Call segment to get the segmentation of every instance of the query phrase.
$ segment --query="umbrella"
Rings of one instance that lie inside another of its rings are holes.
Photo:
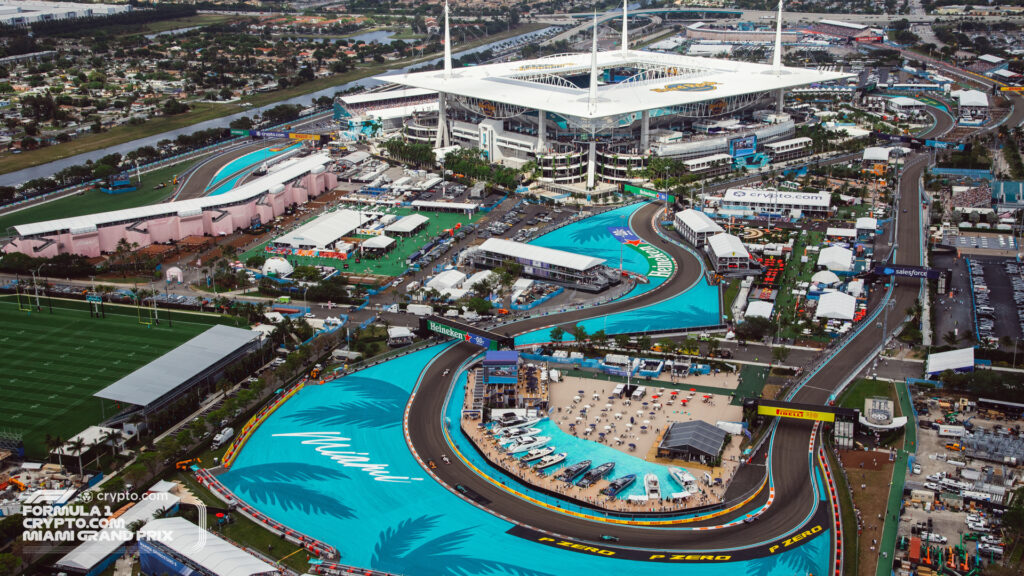
[[[644,424],[647,425],[651,424],[650,423],[650,421],[648,420],[644,420]]]
[[[644,411],[642,410],[637,410],[637,415],[642,415]]]
[[[620,437],[614,437],[613,440],[618,443],[622,443],[622,441]]]
[[[575,402],[579,402],[582,398],[579,396],[574,396],[573,401]]]
[[[575,422],[570,422],[568,426],[571,428],[576,426]]]
[[[608,399],[611,400],[615,400],[616,398],[616,396],[608,396]]]
[[[709,394],[705,394],[703,397],[707,399],[707,398],[711,398],[713,396]]]
[[[621,419],[623,415],[622,413],[616,413],[615,416],[617,419]]]
[[[688,391],[692,392],[696,392],[695,388],[692,388]]]
[[[600,432],[598,433],[599,437],[603,438],[605,435],[605,433],[604,432]]]
[[[591,405],[587,404],[583,406],[583,410],[589,410],[591,407]]]
[[[643,406],[647,406],[649,403],[647,402],[643,402],[642,404]]]
[[[656,394],[651,396],[653,400],[654,399],[658,399],[659,397],[660,396]]]
[[[576,421],[582,421],[585,420],[581,417],[578,417],[577,416]]]
[[[578,390],[578,394],[582,394],[586,392],[583,390]]]
[[[636,447],[637,446],[633,443],[630,443],[629,446],[631,449],[635,449]]]
[[[611,430],[611,426],[606,425],[605,427],[604,425],[604,428],[607,432],[607,430]]]
[[[642,431],[643,430],[647,430],[648,427],[646,426],[641,426]]]
[[[634,419],[631,415],[630,420],[630,424],[631,426],[634,422]]]
[[[677,391],[673,391],[672,390],[671,395],[675,396],[673,395],[678,395],[679,392]]]
[[[606,404],[605,408],[611,408],[614,406],[611,404]]]

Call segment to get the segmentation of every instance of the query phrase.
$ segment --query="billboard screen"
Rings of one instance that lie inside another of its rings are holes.
[[[757,141],[756,135],[747,136],[733,139],[729,142],[730,155],[735,158],[749,156],[756,153]]]

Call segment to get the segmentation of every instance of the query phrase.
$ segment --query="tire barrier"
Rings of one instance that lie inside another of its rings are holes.
[[[310,567],[309,573],[324,576],[344,576],[350,574],[354,575],[373,576],[399,576],[397,573],[385,572],[336,563],[325,562]]]
[[[261,513],[240,499],[206,469],[200,469],[195,472],[196,480],[220,499],[248,518],[272,532],[281,535],[287,540],[297,545],[316,557],[323,559],[339,559],[339,554],[333,546],[290,528]]]
[[[834,576],[842,576],[843,570],[843,550],[842,529],[841,512],[835,482],[823,449],[819,447],[818,452],[819,463],[824,471],[828,486],[829,497],[833,511],[834,532],[833,537],[834,561]]]
[[[249,438],[261,424],[283,404],[305,386],[307,379],[303,378],[298,383],[265,406],[247,421],[238,435],[229,446],[222,459],[222,465],[225,469],[229,469]]]

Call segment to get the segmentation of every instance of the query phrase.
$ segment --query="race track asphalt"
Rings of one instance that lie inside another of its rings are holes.
[[[620,538],[619,546],[654,549],[706,551],[732,549],[758,549],[821,520],[822,510],[811,516],[814,499],[807,449],[812,423],[785,419],[778,423],[771,465],[776,501],[755,523],[707,531],[625,526],[580,519],[527,503],[485,480],[456,459],[449,465],[441,465],[433,472],[451,489],[460,484],[490,502],[485,506],[495,513],[537,530],[577,540],[600,542],[603,534]],[[661,238],[655,231],[653,217],[661,206],[651,204],[637,211],[630,223],[639,236],[667,252],[677,263],[677,273],[660,287],[638,297],[595,307],[520,321],[495,329],[509,336],[554,325],[571,326],[584,319],[641,308],[684,291],[700,279],[700,265],[692,254]],[[444,372],[455,374],[458,367],[481,351],[478,347],[463,342],[443,352],[423,375],[420,387],[409,408],[408,430],[413,450],[423,459],[440,460],[440,455],[451,452],[443,434],[442,408],[453,382]],[[797,402],[825,404],[835,387],[875,351],[882,338],[882,328],[872,324],[866,328],[801,388],[792,400]],[[918,179],[927,165],[928,155],[919,153],[908,157],[900,187],[900,209],[896,263],[917,265],[921,254]],[[894,289],[889,328],[895,328],[917,296],[921,281],[906,281]],[[762,451],[736,476],[731,494],[758,484],[764,470],[757,463],[766,461]],[[936,137],[949,131],[953,120],[947,115],[934,111],[935,124],[924,136]],[[768,497],[766,490],[745,506],[726,518],[736,517],[763,505]],[[726,522],[721,518],[683,525],[687,527],[713,526]],[[1018,106],[1015,113],[1024,114],[1024,107]]]

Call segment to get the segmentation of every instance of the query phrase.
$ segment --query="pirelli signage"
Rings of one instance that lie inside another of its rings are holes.
[[[835,422],[835,414],[831,412],[827,412],[803,409],[788,408],[775,406],[767,406],[763,404],[758,404],[758,415],[811,420],[829,422]]]

